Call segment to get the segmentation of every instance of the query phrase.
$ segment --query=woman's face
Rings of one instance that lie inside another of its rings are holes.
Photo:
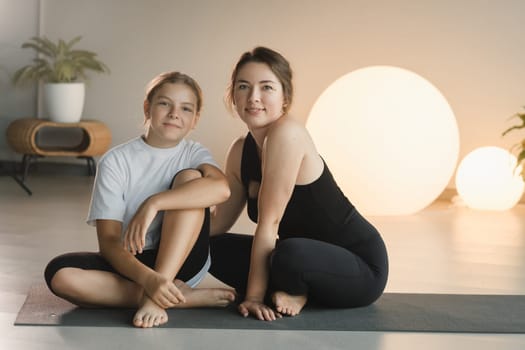
[[[239,116],[247,125],[249,129],[253,129],[266,127],[280,118],[283,114],[284,95],[282,85],[280,81],[267,65],[263,63],[251,62],[246,64],[239,70],[233,86],[233,97],[235,108]]]
[[[144,110],[146,118],[149,122],[149,127],[146,139],[147,143],[153,146],[162,148],[176,146],[196,125],[199,115],[196,111],[197,105],[197,99],[191,88],[182,83],[165,83],[156,92],[153,96],[150,102],[145,103]]]

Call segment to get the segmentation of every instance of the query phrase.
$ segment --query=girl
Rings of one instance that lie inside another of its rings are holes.
[[[388,262],[385,246],[377,230],[363,218],[340,190],[304,126],[287,115],[293,98],[292,73],[288,61],[278,53],[267,48],[259,47],[243,54],[234,69],[227,95],[227,102],[249,129],[249,134],[233,143],[227,155],[226,174],[232,192],[229,200],[219,205],[212,218],[211,241],[212,267],[210,273],[245,295],[238,311],[245,317],[250,314],[261,320],[271,321],[282,315],[296,316],[309,300],[331,307],[356,307],[371,304],[381,295],[387,282]],[[249,217],[257,224],[254,235],[220,234],[230,229],[247,203]]]
[[[134,326],[148,328],[166,323],[168,319],[165,309],[207,306],[224,306],[234,300],[234,292],[227,289],[195,289],[209,268],[209,207],[224,201],[229,197],[228,183],[207,149],[197,143],[184,138],[195,127],[199,119],[202,102],[201,89],[191,77],[178,72],[167,72],[159,75],[149,83],[143,107],[147,129],[145,135],[131,140],[108,151],[100,160],[95,181],[87,222],[96,227],[100,253],[71,253],[58,256],[49,263],[45,271],[46,282],[53,293],[79,306],[92,307],[138,307],[133,320]]]

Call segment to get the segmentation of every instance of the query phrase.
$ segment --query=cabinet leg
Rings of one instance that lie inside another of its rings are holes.
[[[34,160],[42,156],[26,154],[24,154],[22,162],[22,181],[26,182],[24,181],[27,179],[29,171],[29,169]]]
[[[81,156],[77,158],[85,159],[87,164],[88,172],[88,176],[94,176],[96,172],[96,163],[93,157],[87,156]]]
[[[95,176],[96,172],[96,162],[94,158],[93,157],[89,157],[90,161],[90,167],[89,172],[90,170],[90,176]]]
[[[32,156],[27,154],[24,154],[22,161],[22,182],[26,182],[25,181],[28,175],[29,167],[31,162]]]
[[[28,195],[32,195],[32,191],[27,187],[25,183],[25,179],[27,178],[28,169],[31,161],[31,155],[26,154],[23,156],[22,163],[22,169],[18,170],[16,166],[13,167],[13,170],[11,174],[10,174],[14,181],[16,181],[19,185],[21,187],[25,190]],[[22,172],[22,179],[19,178],[18,173],[19,173]]]
[[[24,181],[20,180],[17,176],[16,174],[12,174],[11,177],[25,190],[27,194],[31,196],[32,195],[32,191],[25,185]]]

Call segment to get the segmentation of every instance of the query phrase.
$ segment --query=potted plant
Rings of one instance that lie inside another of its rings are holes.
[[[521,174],[522,177],[525,181],[525,137],[521,142],[513,146],[513,150],[518,151],[517,162],[517,166],[522,165],[522,169]],[[521,129],[525,128],[525,113],[517,113],[512,116],[512,118],[519,118],[521,121],[521,123],[513,126],[504,131],[502,135],[504,136],[508,133],[513,130]]]
[[[37,56],[32,63],[21,68],[14,73],[13,80],[15,85],[35,81],[44,83],[44,101],[51,121],[75,123],[81,119],[85,92],[84,82],[87,78],[86,72],[91,71],[102,73],[109,73],[109,68],[97,58],[97,54],[86,50],[72,49],[81,39],[80,35],[68,42],[59,38],[58,42],[54,42],[45,37],[34,37],[22,44],[22,48],[29,48],[34,50]]]

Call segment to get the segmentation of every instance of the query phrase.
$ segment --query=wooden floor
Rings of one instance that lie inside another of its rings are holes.
[[[43,280],[42,272],[45,265],[53,256],[67,251],[96,250],[97,246],[94,229],[85,224],[93,178],[80,176],[60,177],[32,175],[28,182],[34,194],[30,197],[9,177],[0,177],[0,349],[209,349],[378,349],[466,349],[525,349],[525,335],[416,333],[266,331],[160,329],[142,330],[130,328],[41,327],[13,326],[13,322],[31,284]],[[416,215],[395,217],[373,217],[369,218],[381,231],[388,247],[391,267],[387,292],[414,292],[508,294],[525,294],[525,205],[521,204],[512,210],[504,212],[483,212],[452,206],[446,202],[438,202]]]

